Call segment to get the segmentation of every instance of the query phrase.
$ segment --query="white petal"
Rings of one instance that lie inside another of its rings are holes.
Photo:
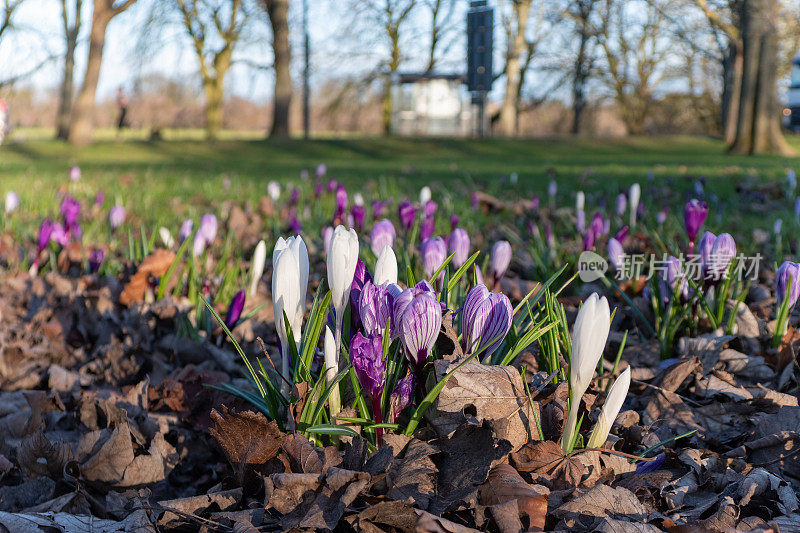
[[[376,263],[374,277],[374,281],[376,285],[381,285],[384,283],[392,283],[396,284],[398,279],[398,268],[396,256],[392,248],[387,245],[381,251]]]

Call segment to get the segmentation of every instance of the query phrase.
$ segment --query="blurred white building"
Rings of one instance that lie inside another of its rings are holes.
[[[471,100],[464,85],[464,77],[458,74],[412,73],[396,74],[392,84],[392,114],[391,129],[393,134],[408,136],[469,136],[471,131]]]

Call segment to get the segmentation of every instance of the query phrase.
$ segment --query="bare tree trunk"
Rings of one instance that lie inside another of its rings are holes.
[[[723,62],[723,79],[722,110],[721,117],[723,137],[727,145],[732,145],[735,140],[741,87],[743,62],[742,43],[737,40],[731,40],[726,56]]]
[[[289,0],[266,0],[266,7],[273,33],[273,49],[275,78],[274,93],[273,122],[269,136],[288,137],[290,133],[289,120],[289,115],[293,89],[290,71],[291,55],[289,39],[289,29],[288,20]]]
[[[532,0],[514,0],[514,17],[516,21],[516,28],[510,36],[507,48],[505,72],[506,80],[505,93],[498,120],[498,134],[505,136],[513,136],[515,131],[516,117],[519,109],[518,102],[519,86],[521,79],[520,57],[526,47],[525,34],[529,12]]]
[[[391,134],[392,104],[391,94],[392,80],[394,74],[398,71],[400,64],[399,30],[397,25],[391,23],[386,27],[391,43],[391,58],[389,64],[389,75],[385,81],[383,99],[383,115],[382,117],[384,134]]]
[[[74,22],[70,26],[67,4],[67,0],[62,0],[62,17],[66,46],[63,77],[59,93],[59,105],[57,115],[57,129],[56,138],[65,140],[69,138],[70,122],[73,104],[74,90],[74,76],[75,54],[81,21],[82,0],[76,0]]]
[[[732,152],[743,154],[777,153],[787,155],[794,153],[785,140],[780,129],[779,110],[776,93],[777,41],[777,29],[778,5],[777,0],[745,0],[742,9],[742,26],[743,59],[740,95],[735,139],[730,148]]]
[[[586,63],[586,50],[588,42],[588,32],[584,25],[581,29],[579,47],[574,66],[575,70],[573,80],[572,93],[573,99],[572,103],[573,111],[573,118],[570,132],[577,135],[580,131],[581,121],[586,102],[585,99],[585,88],[587,75],[585,61]]]
[[[128,9],[137,0],[125,0],[118,5],[114,6],[114,0],[94,0],[93,7],[92,22],[89,39],[89,49],[86,70],[80,92],[73,108],[71,123],[68,139],[71,144],[80,145],[90,144],[93,128],[93,114],[97,87],[102,61],[107,27],[112,18]]]

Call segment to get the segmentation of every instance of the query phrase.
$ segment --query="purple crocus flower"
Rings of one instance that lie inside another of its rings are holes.
[[[62,247],[66,247],[69,241],[69,237],[66,230],[62,224],[55,222],[57,223],[53,223],[50,235],[50,241],[55,243]]]
[[[96,274],[101,266],[104,259],[105,253],[103,249],[98,249],[91,252],[89,256],[89,269],[92,274]]]
[[[204,240],[206,245],[211,245],[215,239],[218,229],[218,221],[216,216],[212,214],[207,214],[202,217],[198,231]]]
[[[692,253],[697,235],[707,216],[708,210],[707,204],[696,199],[692,199],[684,206],[684,219],[686,232],[690,243],[690,253]]]
[[[102,207],[104,200],[105,196],[103,191],[100,189],[96,192],[95,205],[98,207]]]
[[[387,219],[383,219],[374,224],[373,228],[370,235],[370,245],[373,252],[378,257],[385,246],[393,247],[396,236],[396,232],[392,222]]]
[[[466,347],[466,353],[473,354],[480,352],[481,357],[490,356],[502,343],[511,326],[513,315],[513,310],[508,297],[501,293],[492,293],[483,285],[479,284],[472,288],[467,295],[461,314],[462,324],[462,332],[465,337]]]
[[[578,210],[576,216],[576,229],[578,233],[583,234],[586,230],[586,216],[584,210]]]
[[[292,191],[290,197],[290,205],[295,206],[297,203],[299,199],[299,193],[300,193],[299,189],[295,187]]]
[[[549,182],[548,189],[548,194],[552,202],[557,193],[557,183],[554,179]]]
[[[351,330],[354,331],[359,328],[361,323],[359,310],[361,293],[366,283],[373,281],[363,261],[359,259],[357,262],[353,280],[351,286],[350,295],[351,317],[352,319]]]
[[[332,192],[336,191],[338,184],[338,182],[334,179],[330,179],[327,184],[327,190],[328,192]]]
[[[795,218],[800,219],[800,196],[799,196],[795,199],[794,210]]]
[[[388,206],[388,202],[386,201],[373,200],[372,202],[373,216],[373,220],[377,220],[384,216]]]
[[[239,290],[233,297],[228,307],[225,318],[225,325],[229,330],[233,330],[241,316],[245,303],[246,295],[244,290]]]
[[[776,271],[775,282],[775,290],[777,301],[777,307],[780,308],[787,294],[787,288],[789,288],[788,296],[789,300],[788,307],[790,311],[794,306],[800,294],[800,264],[785,260]]]
[[[611,238],[608,242],[607,249],[609,262],[615,270],[620,270],[624,263],[625,253],[621,243],[615,238]]]
[[[319,198],[322,195],[323,191],[323,185],[321,182],[317,182],[314,187],[314,193],[315,197]]]
[[[450,254],[453,254],[452,265],[457,269],[463,265],[469,257],[470,247],[470,239],[466,230],[459,228],[455,228],[450,235],[448,242],[448,249]]]
[[[441,306],[432,292],[414,288],[406,291],[413,290],[411,299],[403,309],[398,321],[400,339],[406,350],[406,355],[411,363],[417,368],[421,367],[425,362],[438,337],[441,326],[442,318]],[[397,307],[395,307],[395,316],[397,316]]]
[[[416,387],[416,378],[414,374],[410,372],[398,382],[395,389],[390,396],[389,423],[394,423],[399,415],[410,405],[412,400],[414,391]]]
[[[410,201],[404,201],[398,205],[398,213],[401,224],[403,228],[406,232],[412,228],[416,217],[417,209]]]
[[[589,230],[586,234],[584,238],[584,243],[583,247],[584,251],[593,250],[595,241],[595,235],[593,231]]]
[[[352,214],[354,221],[355,227],[359,232],[363,228],[363,224],[366,216],[366,208],[362,205],[354,205],[352,209]]]
[[[724,278],[732,261],[736,254],[736,246],[733,237],[727,233],[721,233],[715,240],[709,258],[707,274],[711,276],[711,281],[715,282]]]
[[[348,195],[346,189],[343,185],[339,184],[336,190],[336,207],[337,213],[343,213],[347,209],[348,203]]]
[[[50,241],[51,243],[51,238],[55,224],[55,223],[48,218],[46,218],[42,223],[39,230],[38,235],[37,243],[38,247],[37,259],[38,261],[38,256],[48,245]]]
[[[638,474],[644,474],[654,472],[658,470],[663,464],[665,462],[666,456],[664,453],[659,453],[656,457],[654,461],[642,461],[637,463],[635,473]]]
[[[192,235],[193,229],[193,220],[189,219],[185,219],[180,228],[179,233],[179,239],[181,244]]]
[[[123,224],[126,218],[126,211],[123,205],[114,205],[109,212],[109,222],[112,229],[116,229]]]
[[[435,230],[435,222],[434,217],[425,217],[421,225],[420,230],[420,240],[423,241],[430,239],[432,237]]]
[[[80,180],[81,176],[81,171],[80,167],[76,166],[74,166],[70,168],[69,175],[69,179],[72,181],[76,182]]]
[[[433,217],[437,211],[438,205],[435,201],[429,200],[425,203],[424,210],[424,217]]]
[[[599,239],[603,235],[605,223],[602,214],[598,211],[593,217],[590,225],[589,230],[593,233],[595,240]]]
[[[78,219],[80,214],[81,206],[80,202],[70,196],[66,196],[63,201],[60,208],[60,212],[62,217],[64,228],[67,233],[68,234],[76,228]]]
[[[459,216],[456,214],[452,214],[450,219],[451,227],[451,231],[457,228],[460,221]]]
[[[391,337],[395,338],[400,335],[400,319],[408,306],[415,296],[427,292],[432,294],[436,297],[435,289],[425,280],[417,283],[414,287],[403,290],[398,294],[395,291],[392,315]],[[390,290],[397,286],[391,285]]]
[[[540,199],[538,195],[531,200],[530,205],[530,209],[535,212],[538,211],[540,204]]]
[[[325,176],[327,172],[327,168],[325,164],[319,164],[316,168],[315,173],[315,177],[319,179]]]
[[[626,196],[624,193],[620,193],[616,198],[616,209],[615,209],[617,216],[621,217],[624,216],[625,212],[627,208],[628,201]]]
[[[628,225],[624,225],[617,231],[614,238],[617,240],[621,243],[624,241],[628,234],[629,229]]]
[[[499,281],[505,273],[511,261],[512,251],[510,243],[504,240],[502,240],[495,243],[491,249],[490,260],[491,273],[495,281]]]
[[[447,258],[447,246],[441,237],[430,238],[424,241],[421,246],[421,254],[426,277],[430,278],[444,262]],[[440,277],[445,273],[441,272]]]
[[[711,256],[712,250],[716,237],[713,233],[706,231],[701,238],[697,247],[697,255],[699,255],[703,277],[706,277],[708,272],[708,268],[711,261]]]
[[[198,257],[205,251],[207,243],[205,238],[201,232],[201,230],[199,230],[195,233],[192,245],[192,249],[193,257]]]
[[[349,358],[361,386],[371,399],[379,401],[385,384],[385,363],[383,356],[382,341],[381,337],[365,337],[358,331],[350,343]]]
[[[658,212],[656,216],[656,220],[658,225],[663,225],[666,221],[668,213],[668,209],[664,208]]]
[[[363,328],[366,334],[371,337],[382,337],[387,324],[392,316],[393,310],[395,289],[391,290],[388,283],[379,286],[367,281],[364,285],[359,300],[359,313]]]
[[[301,234],[303,229],[302,225],[299,220],[297,216],[296,210],[293,206],[290,211],[290,217],[288,227],[291,234],[297,235]]]

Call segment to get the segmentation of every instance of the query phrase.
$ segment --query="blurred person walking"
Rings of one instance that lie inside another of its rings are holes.
[[[127,116],[129,103],[129,99],[121,86],[117,88],[116,99],[119,110],[119,116],[117,124],[117,135],[119,136],[123,129],[130,127]]]

